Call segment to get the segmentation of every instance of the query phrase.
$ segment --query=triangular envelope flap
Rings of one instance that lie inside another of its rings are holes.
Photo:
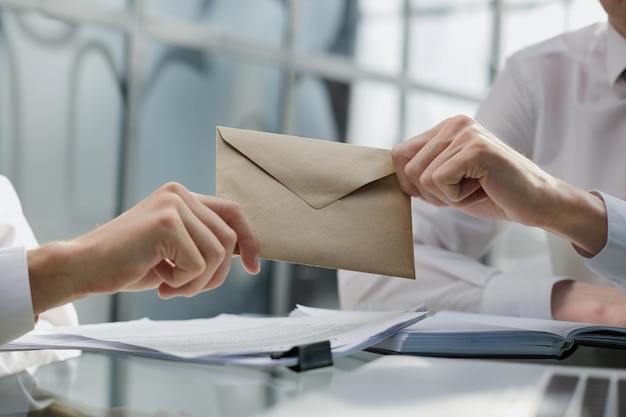
[[[369,183],[394,173],[395,169],[389,150],[279,134],[232,128],[218,127],[218,131],[224,140],[313,207],[319,210]]]

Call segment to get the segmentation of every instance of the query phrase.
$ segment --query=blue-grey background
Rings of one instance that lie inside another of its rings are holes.
[[[74,237],[102,224],[168,181],[179,181],[193,191],[214,194],[215,127],[220,125],[263,130],[388,148],[456,113],[472,114],[506,57],[519,48],[568,29],[606,18],[597,1],[589,0],[63,0],[0,0],[0,173],[12,179],[22,199],[24,210],[40,242]],[[97,297],[76,303],[83,323],[144,317],[161,318],[209,317],[223,312],[286,314],[296,302],[336,308],[335,271],[265,261],[261,276],[249,277],[237,262],[223,287],[191,299],[159,300],[154,292]],[[503,265],[514,260],[510,253],[532,255],[538,251],[536,242],[520,248],[518,239],[501,245],[499,255]],[[530,233],[530,240],[542,239]]]

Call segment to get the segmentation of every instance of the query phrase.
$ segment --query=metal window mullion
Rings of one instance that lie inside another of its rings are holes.
[[[416,90],[473,102],[480,101],[480,95],[460,92],[411,80],[402,74],[394,75],[360,67],[348,59],[331,55],[311,54],[303,54],[292,51],[285,51],[281,47],[244,39],[218,32],[200,25],[179,21],[175,19],[151,16],[142,16],[142,34],[145,38],[180,47],[213,52],[217,51],[249,59],[268,62],[270,64],[285,67],[292,63],[295,73],[308,73],[338,82],[351,82],[357,79],[362,79],[391,84],[402,90]],[[39,11],[51,17],[76,22],[83,22],[106,25],[130,33],[134,30],[134,17],[131,11],[110,9],[76,0],[48,0],[44,2],[31,0],[0,0],[0,6],[7,6],[25,10],[30,9]]]
[[[464,100],[476,101],[480,99],[479,95],[460,92],[414,81],[401,74],[397,75],[366,69],[355,64],[352,60],[338,56],[306,53],[300,53],[296,51],[287,51],[280,46],[269,45],[249,40],[233,37],[202,26],[177,22],[171,19],[151,18],[146,21],[143,33],[149,38],[180,47],[231,54],[248,59],[265,62],[285,67],[292,65],[296,73],[308,73],[338,82],[350,82],[356,79],[365,79],[394,85],[402,89],[408,89],[419,90],[448,96]]]
[[[492,24],[491,49],[489,71],[489,83],[491,84],[495,79],[500,68],[502,55],[503,36],[503,22],[505,10],[504,0],[492,0],[492,11],[493,15]]]
[[[298,5],[298,0],[289,0],[287,3],[288,15],[288,19],[286,31],[285,44],[283,51],[285,51],[284,67],[285,75],[283,86],[282,121],[282,132],[288,134],[294,134],[294,100],[296,92],[297,74],[295,62],[297,58],[296,54],[297,32],[299,16]]]
[[[410,41],[411,37],[412,21],[412,13],[411,0],[404,0],[403,7],[403,14],[402,18],[403,22],[402,28],[403,28],[402,40],[401,73],[401,78],[408,80],[410,76],[409,71],[409,64],[411,45]],[[404,86],[399,86],[399,104],[398,121],[399,125],[397,143],[399,143],[406,139],[406,124],[408,108],[408,89]]]
[[[285,55],[282,62],[285,73],[283,85],[283,92],[281,129],[283,133],[294,134],[295,125],[294,120],[294,108],[297,78],[297,73],[295,64],[296,56],[297,33],[299,18],[298,0],[289,0],[286,4],[288,15],[284,44]],[[287,315],[291,309],[293,274],[293,264],[273,261],[271,266],[269,308],[270,314],[280,316]]]
[[[18,10],[27,10],[39,12],[51,18],[72,22],[85,23],[92,23],[109,26],[121,30],[128,31],[132,30],[132,13],[125,9],[107,7],[79,0],[0,0],[0,7],[6,7]]]
[[[117,180],[116,215],[120,214],[127,209],[138,195],[137,184],[136,162],[139,158],[140,123],[142,87],[143,80],[142,73],[142,65],[144,50],[141,28],[141,23],[144,12],[145,0],[131,0],[131,10],[134,17],[132,29],[128,34],[128,45],[126,53],[126,86],[125,91],[124,133],[120,139],[119,164]],[[112,294],[110,301],[111,312],[109,320],[113,322],[118,321],[119,315],[119,302],[120,294]]]
[[[136,183],[137,173],[133,171],[136,169],[139,152],[141,103],[143,84],[142,67],[145,48],[142,30],[142,22],[144,18],[145,0],[131,0],[134,23],[132,29],[128,35],[128,47],[126,57],[126,101],[124,135],[121,146],[119,182],[118,186],[119,192],[117,206],[118,215],[129,207],[138,194]]]

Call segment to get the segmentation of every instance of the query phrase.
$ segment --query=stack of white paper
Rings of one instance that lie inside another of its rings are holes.
[[[235,315],[222,315],[207,319],[156,321],[145,319],[130,321],[55,328],[47,330],[35,330],[12,342],[2,346],[0,350],[71,349],[120,353],[192,361],[270,366],[294,366],[297,358],[273,358],[273,354],[287,351],[293,347],[328,340],[333,355],[343,355],[372,346],[397,331],[418,321],[427,314],[426,308],[421,306],[407,311],[373,313],[345,312],[333,310],[323,310],[324,314],[315,315],[305,314],[294,314],[290,317],[254,317]]]

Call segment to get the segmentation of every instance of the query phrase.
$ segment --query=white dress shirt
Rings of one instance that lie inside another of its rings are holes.
[[[0,345],[21,336],[35,327],[34,316],[31,299],[26,252],[29,249],[37,247],[37,242],[30,227],[23,215],[21,205],[17,195],[9,181],[6,177],[0,176]],[[73,356],[75,352],[34,351],[36,352],[6,352],[0,353],[0,377],[9,373],[21,371],[30,367]],[[37,323],[37,328],[44,328],[49,326],[74,325],[78,323],[76,313],[72,305],[67,305],[41,314]]]
[[[595,256],[585,261],[587,267],[599,275],[608,278],[625,291],[626,288],[626,201],[614,197],[600,192],[606,204],[609,229],[608,230],[608,240],[606,246]]]
[[[599,23],[574,32],[567,33],[520,51],[511,57],[479,109],[476,119],[489,130],[553,175],[581,188],[598,190],[623,200],[626,195],[626,83],[618,76],[626,67],[626,40],[607,24]],[[339,293],[342,307],[349,309],[398,309],[426,302],[431,310],[449,309],[551,319],[551,291],[555,282],[569,277],[601,285],[612,285],[609,281],[591,272],[589,268],[613,280],[625,279],[624,225],[611,225],[609,244],[596,258],[585,262],[568,241],[548,235],[551,269],[542,274],[513,270],[503,271],[486,265],[477,260],[487,253],[502,224],[469,216],[453,208],[436,208],[414,199],[413,212],[416,270],[416,280],[371,276],[345,271],[339,271]],[[609,220],[624,219],[624,202],[609,200]],[[621,258],[615,267],[606,259]]]

